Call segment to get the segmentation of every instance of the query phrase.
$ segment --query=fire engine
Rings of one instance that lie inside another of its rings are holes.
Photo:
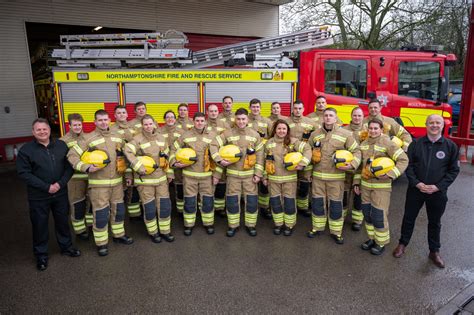
[[[138,101],[146,102],[148,111],[162,124],[164,114],[168,109],[176,110],[179,103],[188,103],[190,115],[197,111],[205,112],[208,104],[217,104],[221,109],[222,98],[228,95],[234,97],[234,108],[247,107],[250,99],[257,98],[262,101],[262,115],[269,116],[271,102],[280,102],[283,115],[289,115],[293,101],[300,99],[304,102],[307,114],[313,111],[316,97],[322,95],[326,97],[329,107],[336,107],[340,120],[349,124],[351,109],[359,105],[367,114],[368,99],[376,97],[383,103],[383,114],[398,119],[415,138],[423,135],[426,116],[435,113],[442,115],[446,123],[445,134],[450,131],[452,111],[447,102],[448,66],[457,60],[453,54],[443,55],[434,50],[408,51],[377,51],[320,49],[333,43],[331,31],[325,27],[285,35],[235,44],[194,52],[184,48],[187,41],[185,34],[174,31],[170,37],[159,33],[131,34],[78,35],[61,36],[61,43],[66,48],[54,50],[52,56],[57,64],[53,72],[56,99],[58,103],[61,132],[66,132],[68,127],[65,121],[69,113],[78,112],[84,116],[86,132],[93,128],[94,112],[98,109],[104,109],[111,114],[116,105],[126,105],[130,118],[134,117],[133,104]]]

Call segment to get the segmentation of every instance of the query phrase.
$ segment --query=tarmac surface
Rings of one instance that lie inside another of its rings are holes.
[[[474,282],[474,186],[473,182],[474,166],[463,164],[461,174],[450,189],[448,206],[443,218],[441,253],[447,266],[444,270],[438,269],[428,260],[427,219],[424,210],[419,216],[414,234],[405,256],[397,260],[390,255],[397,243],[403,212],[407,181],[404,176],[394,184],[389,218],[391,229],[391,243],[382,257],[376,257],[360,249],[360,244],[366,240],[365,232],[352,232],[348,223],[344,228],[345,245],[336,245],[327,234],[309,240],[304,234],[311,226],[310,218],[298,217],[295,233],[290,237],[272,235],[272,222],[259,217],[257,237],[251,238],[242,228],[233,239],[225,236],[226,220],[216,217],[216,235],[207,236],[199,220],[192,236],[183,236],[182,220],[174,214],[172,225],[175,242],[155,244],[147,237],[143,222],[126,222],[127,234],[135,238],[135,244],[128,246],[110,243],[108,257],[98,257],[92,240],[75,242],[83,253],[79,258],[61,257],[50,222],[50,256],[48,269],[44,272],[37,272],[31,246],[31,225],[29,218],[25,187],[12,169],[0,172],[0,230],[2,235],[0,245],[0,313],[240,313],[427,313],[434,313]]]

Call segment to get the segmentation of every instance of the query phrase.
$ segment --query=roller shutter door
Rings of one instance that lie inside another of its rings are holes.
[[[210,104],[216,104],[221,105],[223,96],[232,96],[234,100],[234,111],[240,107],[248,108],[249,102],[251,99],[256,98],[261,101],[262,108],[261,112],[263,116],[268,117],[271,113],[271,103],[277,101],[282,105],[282,114],[286,114],[289,110],[291,104],[292,94],[292,84],[285,82],[270,82],[266,83],[256,82],[245,82],[241,83],[206,83],[205,88],[205,98],[206,106]]]
[[[191,118],[198,109],[199,98],[198,93],[198,85],[195,83],[124,83],[125,95],[125,100],[127,104],[133,104],[139,101],[144,101],[147,105],[147,113],[151,114],[159,123],[164,123],[163,116],[167,110],[172,110],[177,114],[177,108],[180,103],[187,103],[189,106],[189,114]]]
[[[84,130],[88,132],[93,129],[94,113],[99,109],[105,109],[112,118],[113,116],[113,109],[119,102],[119,97],[117,85],[116,83],[64,83],[60,85],[62,105],[63,105],[63,122],[67,122],[68,113],[80,113],[84,119]],[[67,131],[67,125],[65,130]]]

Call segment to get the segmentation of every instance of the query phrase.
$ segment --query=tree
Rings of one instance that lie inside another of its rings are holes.
[[[464,0],[297,0],[281,7],[281,32],[286,33],[318,26],[327,25],[332,27],[335,38],[335,47],[342,48],[365,49],[398,49],[404,46],[410,46],[443,45],[445,52],[455,53],[459,61],[458,65],[453,68],[452,77],[462,76],[466,49],[471,6],[470,1]]]
[[[409,33],[421,25],[435,21],[440,17],[443,0],[432,0],[428,1],[414,0],[326,0],[319,1],[314,0],[298,0],[282,7],[281,23],[283,32],[293,31],[321,25],[329,25],[334,28],[337,43],[339,47],[346,48],[377,49],[394,48],[404,41]]]

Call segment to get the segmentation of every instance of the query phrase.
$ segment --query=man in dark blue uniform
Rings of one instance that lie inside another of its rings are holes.
[[[441,218],[445,210],[447,201],[447,189],[453,183],[460,171],[458,157],[459,151],[457,146],[450,140],[442,136],[444,124],[443,118],[438,115],[429,115],[426,121],[427,135],[412,142],[408,149],[409,165],[406,171],[409,182],[406,196],[405,211],[402,224],[399,244],[393,253],[394,257],[399,258],[403,255],[412,235],[416,219],[422,206],[426,204],[428,220],[428,240],[430,252],[429,257],[437,267],[444,268],[445,264],[439,255],[440,241]]]
[[[17,173],[26,182],[30,212],[30,217],[33,229],[33,250],[37,260],[37,269],[41,271],[47,270],[48,262],[48,222],[50,208],[54,217],[56,237],[62,254],[72,257],[77,257],[81,254],[79,250],[73,248],[69,226],[68,213],[69,209],[68,200],[67,183],[73,174],[73,170],[66,157],[69,148],[64,142],[50,139],[51,130],[47,120],[38,117],[33,123],[33,128],[32,132],[35,139],[22,147],[19,152],[17,160]]]

